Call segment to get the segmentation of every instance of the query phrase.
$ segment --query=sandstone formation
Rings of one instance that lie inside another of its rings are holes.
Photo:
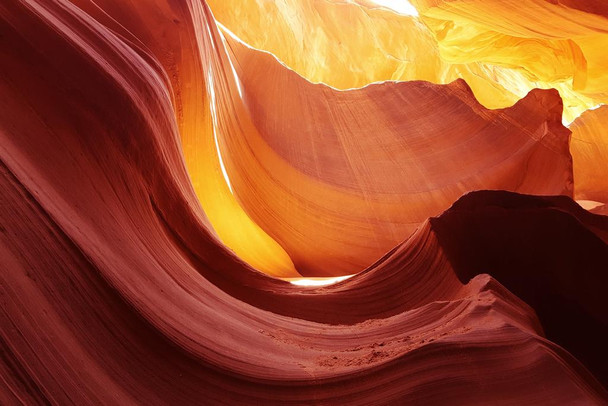
[[[517,11],[499,2],[415,2],[421,17],[400,15],[365,1],[238,1],[6,0],[0,6],[0,373],[0,404],[172,404],[428,404],[608,404],[606,360],[608,239],[605,107],[586,112],[568,129],[562,123],[562,109],[571,115],[605,100],[603,53],[608,17],[603,3],[526,1]],[[341,282],[323,287],[301,287],[288,282],[296,277],[348,276]],[[523,99],[485,67],[492,65],[522,90],[537,80],[559,90],[527,88]],[[524,13],[537,13],[542,23],[532,28]],[[487,47],[455,51],[487,37]],[[539,59],[516,57],[537,49]],[[489,94],[504,95],[492,106]]]

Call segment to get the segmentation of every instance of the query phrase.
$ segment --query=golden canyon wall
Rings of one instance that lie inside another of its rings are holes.
[[[608,372],[606,359],[608,242],[607,125],[606,87],[608,11],[602,2],[413,1],[419,16],[402,15],[368,1],[286,0],[143,0],[8,0],[0,4],[0,355],[0,404],[438,404],[606,404]],[[296,286],[290,279],[353,276],[321,288]]]

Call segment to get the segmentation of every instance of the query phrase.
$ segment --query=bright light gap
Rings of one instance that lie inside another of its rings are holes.
[[[350,278],[355,275],[345,275],[347,276],[331,277],[305,278],[297,278],[287,279],[291,284],[299,286],[326,286],[334,284]]]
[[[371,0],[371,2],[383,7],[390,9],[400,14],[413,16],[417,16],[419,15],[415,7],[407,0]]]

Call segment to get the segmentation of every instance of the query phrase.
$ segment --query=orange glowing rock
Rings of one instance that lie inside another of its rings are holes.
[[[569,131],[561,126],[561,100],[556,92],[534,91],[510,109],[492,111],[480,106],[463,80],[442,86],[421,82],[375,84],[361,89],[341,91],[308,82],[280,64],[271,56],[251,49],[234,40],[228,41],[241,88],[222,86],[232,93],[216,94],[220,145],[234,194],[250,216],[286,250],[300,273],[307,275],[347,275],[364,268],[410,234],[424,220],[443,211],[461,194],[478,189],[502,189],[541,194],[570,194],[572,186],[568,141]],[[230,72],[214,73],[214,77],[230,77]]]
[[[604,204],[608,203],[608,106],[603,106],[597,109],[586,112],[573,123],[571,127],[572,131],[571,150],[573,161],[575,188],[575,198],[580,199],[598,201]]]
[[[223,34],[212,24],[195,27],[197,43],[179,39],[191,35],[187,27],[162,18],[157,32],[138,34],[142,27],[136,24],[128,30],[147,40],[160,55],[161,62],[172,74],[174,88],[178,90],[178,122],[187,166],[197,194],[208,219],[222,241],[241,258],[263,272],[284,277],[349,275],[365,268],[407,236],[425,219],[440,213],[462,194],[475,189],[501,189],[540,194],[571,193],[571,165],[567,150],[568,132],[560,124],[562,104],[556,93],[535,91],[511,109],[491,112],[478,104],[464,81],[441,87],[422,82],[378,84],[342,92],[308,82],[267,54],[248,47],[227,32]],[[344,6],[372,24],[360,5],[323,3],[324,11]],[[371,10],[381,18],[397,21],[405,17],[383,10]],[[181,54],[183,68],[175,70],[174,59]],[[173,49],[176,56],[167,56],[166,48]],[[413,28],[421,24],[410,19]],[[184,82],[200,85],[184,87]],[[172,30],[172,36],[161,34]]]
[[[379,7],[372,1],[315,0],[291,0],[275,3],[257,0],[238,1],[210,0],[209,3],[220,23],[253,47],[270,51],[289,67],[313,82],[322,82],[341,89],[359,87],[372,82],[390,80],[427,80],[436,83],[449,83],[458,78],[465,79],[480,102],[488,108],[502,108],[510,106],[534,88],[557,88],[564,100],[564,122],[569,123],[587,109],[608,101],[605,48],[608,43],[607,25],[608,18],[603,4],[587,5],[574,1],[557,5],[545,0],[515,1],[412,1],[421,16],[402,15]]]
[[[540,2],[501,2],[418,2],[421,20],[377,7],[367,0],[211,1],[214,10],[230,28],[220,30],[207,3],[200,0],[3,0],[0,13],[0,404],[154,405],[177,404],[425,404],[599,404],[608,402],[608,369],[602,357],[607,342],[608,222],[606,215],[606,107],[587,112],[572,125],[573,135],[562,124],[562,100],[556,90],[527,90],[538,76],[559,88],[571,115],[588,102],[602,101],[603,32],[597,28],[607,14],[603,2]],[[506,104],[521,91],[527,95],[507,108],[491,110],[479,103],[474,94]],[[236,25],[261,44],[276,55],[251,47],[233,35]],[[344,86],[347,90],[309,81],[313,76]],[[431,81],[371,82],[424,76]],[[489,39],[483,48],[468,44],[465,38]],[[469,55],[458,55],[453,45],[468,45]],[[572,201],[573,194],[598,214],[591,213]],[[522,55],[523,50],[538,52],[539,61]],[[339,276],[322,286],[319,275]],[[436,40],[442,26],[449,41]],[[525,12],[542,21],[535,27]]]

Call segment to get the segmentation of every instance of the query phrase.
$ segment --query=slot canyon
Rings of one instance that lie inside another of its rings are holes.
[[[608,0],[147,0],[0,0],[0,405],[608,405]]]

